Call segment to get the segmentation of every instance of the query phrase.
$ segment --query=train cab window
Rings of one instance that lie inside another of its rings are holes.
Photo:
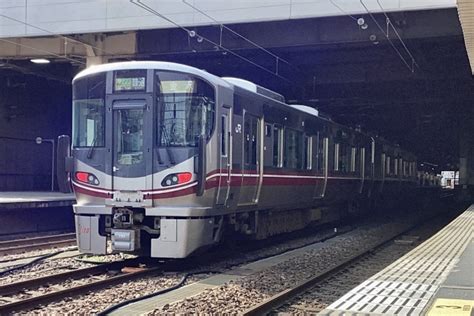
[[[106,81],[105,77],[105,73],[95,75],[87,76],[76,80],[74,84],[73,95],[73,123],[72,138],[74,147],[101,147],[105,146],[105,85]]]
[[[282,152],[283,144],[283,130],[282,128],[278,126],[274,126],[273,129],[273,166],[276,167],[282,167],[283,163],[283,150]]]
[[[116,138],[114,142],[116,144],[117,156],[117,162],[122,165],[131,165],[140,163],[143,159],[143,142],[144,138],[143,129],[143,109],[122,109],[116,111],[117,128],[115,130],[116,134]]]
[[[301,169],[303,165],[302,162],[303,161],[302,156],[302,141],[303,133],[295,130],[289,129],[285,129],[284,152],[284,162],[283,164],[285,168],[290,168]]]
[[[303,167],[308,170],[312,169],[312,137],[308,136],[304,136],[304,140],[303,157],[304,161],[303,162]]]
[[[203,80],[189,74],[164,71],[157,71],[155,74],[155,86],[157,101],[157,119],[158,123],[157,134],[158,146],[175,147],[197,147],[199,136],[204,134],[208,139],[212,133],[214,127],[215,113],[215,92],[213,86]]]

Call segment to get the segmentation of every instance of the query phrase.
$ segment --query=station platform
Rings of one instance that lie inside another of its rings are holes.
[[[436,234],[413,250],[347,293],[320,313],[320,315],[419,315],[438,316],[445,315],[474,316],[474,203],[463,213]]]
[[[75,198],[73,193],[69,193],[67,194],[59,192],[47,192],[11,191],[6,192],[0,192],[0,209],[15,209],[22,208],[20,209],[35,208],[45,208],[54,207],[71,206],[75,202]]]

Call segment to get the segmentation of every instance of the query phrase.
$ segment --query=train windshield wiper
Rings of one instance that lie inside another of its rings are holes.
[[[95,135],[93,141],[90,148],[89,149],[87,156],[88,159],[91,159],[92,158],[95,147],[98,137],[98,133],[96,134]]]
[[[162,139],[163,139],[165,144],[165,148],[169,158],[171,164],[174,165],[176,164],[173,153],[169,147],[170,143],[168,134],[167,133],[166,128],[164,124],[161,124],[160,128],[161,128]]]

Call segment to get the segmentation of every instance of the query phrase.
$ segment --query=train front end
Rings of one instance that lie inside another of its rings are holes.
[[[213,141],[212,137],[216,114],[216,84],[203,78],[204,72],[186,66],[169,63],[149,62],[126,62],[98,66],[87,69],[77,75],[73,82],[73,120],[72,153],[74,163],[71,178],[77,201],[74,207],[78,246],[82,253],[101,254],[113,252],[126,252],[161,258],[182,258],[205,246],[213,244],[216,240],[217,220],[209,215],[212,199],[205,189],[206,169],[212,168],[213,157],[206,157],[206,149]]]

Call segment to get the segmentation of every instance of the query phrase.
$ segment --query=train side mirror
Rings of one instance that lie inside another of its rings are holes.
[[[66,135],[62,135],[58,137],[57,158],[57,180],[59,191],[63,193],[72,193],[71,184],[71,180],[70,175],[73,170],[73,157],[71,157],[71,148],[70,137]]]
[[[198,153],[195,159],[195,171],[197,175],[197,191],[196,196],[202,196],[205,190],[206,176],[207,175],[206,168],[206,138],[204,135],[200,135],[198,141]]]

